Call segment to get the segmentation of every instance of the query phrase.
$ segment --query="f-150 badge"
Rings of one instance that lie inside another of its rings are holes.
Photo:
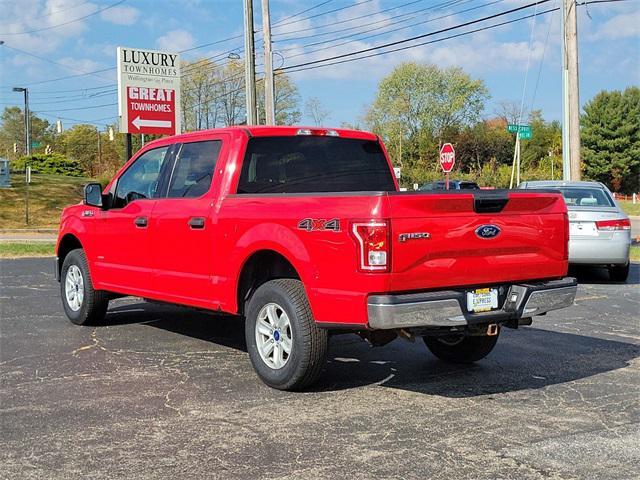
[[[402,243],[407,241],[410,240],[416,240],[429,239],[430,237],[430,233],[424,232],[415,232],[411,233],[403,233],[399,234],[398,240]]]
[[[321,219],[315,219],[307,218],[299,221],[297,228],[302,230],[309,231],[322,231],[326,230],[338,232],[340,231],[340,223],[339,219],[334,218],[329,220]]]

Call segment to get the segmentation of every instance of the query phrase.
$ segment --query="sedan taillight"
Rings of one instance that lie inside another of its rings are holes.
[[[615,219],[617,220],[596,221],[596,229],[604,231],[609,231],[630,230],[631,228],[630,219]]]
[[[352,224],[352,233],[358,243],[359,265],[359,270],[370,272],[388,272],[390,265],[390,229],[387,221],[373,221],[369,222],[357,222]]]

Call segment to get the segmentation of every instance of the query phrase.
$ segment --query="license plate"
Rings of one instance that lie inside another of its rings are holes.
[[[467,307],[469,312],[483,312],[498,308],[498,290],[486,288],[484,289],[477,289],[473,291],[467,292]]]
[[[598,236],[598,231],[594,222],[570,222],[570,236]]]

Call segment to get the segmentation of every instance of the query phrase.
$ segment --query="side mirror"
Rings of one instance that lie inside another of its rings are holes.
[[[86,205],[98,207],[103,208],[102,195],[102,188],[101,184],[97,183],[88,183],[84,188],[84,202]]]

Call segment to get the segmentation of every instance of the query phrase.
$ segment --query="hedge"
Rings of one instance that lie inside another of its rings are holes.
[[[78,162],[70,159],[60,154],[55,153],[51,154],[34,154],[30,156],[24,156],[11,162],[10,167],[12,171],[23,172],[28,164],[31,168],[32,173],[48,174],[52,174],[78,177],[83,176],[83,172]]]

